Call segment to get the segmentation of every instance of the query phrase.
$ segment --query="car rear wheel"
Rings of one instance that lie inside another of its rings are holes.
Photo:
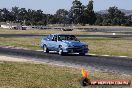
[[[49,51],[46,45],[44,45],[43,48],[43,52],[45,53],[49,53]]]

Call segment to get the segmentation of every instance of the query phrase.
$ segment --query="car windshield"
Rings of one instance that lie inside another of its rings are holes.
[[[59,41],[66,40],[71,40],[78,41],[78,39],[73,35],[59,35],[58,38]]]

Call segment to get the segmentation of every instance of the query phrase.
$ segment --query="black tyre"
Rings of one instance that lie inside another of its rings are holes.
[[[68,54],[65,52],[64,53],[61,47],[59,47],[58,54],[64,56]]]
[[[49,53],[49,50],[45,44],[43,47],[43,52],[45,53]]]

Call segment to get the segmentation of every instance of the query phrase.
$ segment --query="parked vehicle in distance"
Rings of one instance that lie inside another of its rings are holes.
[[[48,53],[50,52],[48,51],[56,51],[61,55],[66,55],[70,53],[79,53],[79,55],[86,55],[84,54],[88,53],[88,45],[85,44],[80,42],[74,35],[64,34],[51,34],[46,37],[43,37],[41,41],[41,45],[40,43],[42,50],[43,48],[43,52]]]

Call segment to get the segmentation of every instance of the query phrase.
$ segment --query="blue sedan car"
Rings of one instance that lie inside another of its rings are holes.
[[[64,34],[51,34],[49,35],[45,38],[46,37],[42,38],[41,43],[41,45],[40,43],[42,50],[43,48],[43,52],[48,53],[50,52],[48,51],[56,51],[61,55],[66,55],[70,53],[79,53],[81,55],[86,55],[84,54],[88,53],[88,45],[85,44],[80,42],[74,35]]]

